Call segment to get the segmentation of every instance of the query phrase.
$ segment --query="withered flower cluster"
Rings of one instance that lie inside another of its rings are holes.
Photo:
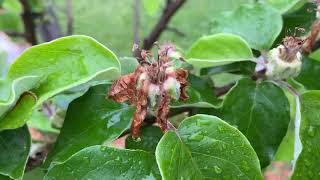
[[[187,80],[188,72],[183,69],[174,67],[173,59],[168,54],[173,51],[173,46],[168,45],[158,49],[158,54],[156,58],[153,56],[152,52],[140,49],[136,46],[134,46],[134,52],[138,50],[140,58],[138,60],[139,64],[133,73],[123,76],[114,82],[108,94],[109,97],[120,103],[128,101],[137,108],[133,116],[133,120],[131,126],[132,135],[136,138],[139,137],[141,126],[147,114],[148,110],[155,110],[156,120],[163,132],[167,130],[167,116],[169,112],[169,104],[172,99],[179,100],[184,100],[188,98],[186,91],[186,87],[188,84]]]

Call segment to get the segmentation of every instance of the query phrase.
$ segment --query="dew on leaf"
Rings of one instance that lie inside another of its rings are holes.
[[[222,170],[220,167],[216,166],[214,166],[214,171],[218,174],[219,174],[223,171]]]
[[[105,146],[101,146],[100,149],[101,153],[102,152],[106,151],[107,147]]]
[[[189,137],[189,140],[194,141],[201,141],[204,137],[201,133],[197,133],[192,135]]]
[[[308,128],[308,132],[307,132],[310,137],[314,137],[315,135],[315,127],[311,126]]]

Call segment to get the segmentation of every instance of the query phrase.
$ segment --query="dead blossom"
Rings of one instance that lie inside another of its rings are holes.
[[[148,110],[156,111],[156,120],[163,132],[168,129],[167,122],[167,116],[169,112],[169,106],[172,99],[177,100],[184,100],[188,98],[188,96],[186,92],[188,72],[181,68],[176,68],[174,65],[174,59],[170,56],[174,51],[174,47],[171,45],[166,45],[159,48],[157,58],[155,58],[151,52],[139,49],[137,45],[134,45],[133,50],[135,52],[139,52],[139,58],[137,58],[139,64],[133,73],[123,76],[114,82],[107,96],[120,103],[128,101],[134,106],[136,107],[136,111],[133,116],[133,120],[131,125],[131,129],[133,137],[139,137],[141,126],[147,114]]]

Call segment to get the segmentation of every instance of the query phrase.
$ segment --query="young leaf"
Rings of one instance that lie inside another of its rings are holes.
[[[301,95],[301,117],[302,115],[300,130],[300,137],[302,144],[302,151],[300,154],[296,163],[294,172],[292,178],[293,180],[304,179],[304,178],[309,179],[320,179],[320,173],[319,175],[320,169],[319,165],[320,159],[320,143],[319,145],[320,139],[320,130],[319,132],[320,124],[320,111],[319,113],[320,105],[320,91],[309,91]]]
[[[124,103],[120,104],[112,100],[106,98],[106,93],[109,91],[110,85],[97,85],[99,86],[92,87],[86,94],[72,102],[69,106],[64,123],[59,136],[52,151],[50,152],[44,166],[48,167],[51,162],[59,163],[63,162],[75,153],[88,146],[97,145],[110,142],[118,137],[126,130],[130,127],[132,116],[133,116],[134,108]]]
[[[158,145],[156,151],[156,157],[160,170],[161,174],[164,179],[234,179],[262,179],[259,161],[256,154],[247,139],[235,128],[216,117],[207,115],[195,115],[184,120],[179,127],[177,133],[169,131],[163,136]]]
[[[319,80],[315,77],[319,77],[320,75],[320,62],[317,61],[306,57],[304,57],[302,61],[302,67],[300,75],[296,78],[297,81],[302,84],[309,90],[320,90],[320,85]]]
[[[26,50],[11,66],[7,76],[7,80],[12,82],[11,86],[1,87],[4,85],[0,83],[0,89],[10,89],[5,96],[7,100],[4,102],[0,102],[0,117],[5,118],[7,118],[2,116],[5,112],[3,109],[7,110],[13,107],[20,94],[24,92],[22,90],[18,91],[16,87],[26,87],[24,90],[32,90],[38,98],[37,103],[33,106],[26,108],[21,112],[25,117],[32,112],[34,108],[40,105],[46,100],[62,92],[79,87],[84,89],[100,82],[115,79],[120,75],[120,65],[118,60],[112,52],[91,38],[84,36],[71,36],[58,39],[51,42],[32,47]],[[12,125],[10,118],[0,129],[6,129],[6,127],[15,128],[20,127],[27,119],[20,120],[21,123]],[[39,81],[32,86],[25,86],[31,83],[25,79],[28,77],[33,77]]]
[[[223,33],[213,35],[201,37],[199,40],[194,43],[188,51],[186,56],[187,58],[187,62],[191,63],[194,66],[198,68],[203,68],[222,65],[229,64],[234,62],[245,61],[253,60],[253,55],[251,50],[249,46],[244,39],[236,35]]]
[[[295,7],[297,5],[301,3],[303,4],[306,3],[306,0],[267,0],[268,4],[269,4],[274,8],[281,12],[283,14]]]
[[[153,126],[146,126],[148,127],[143,127],[141,130],[140,141],[137,141],[132,138],[132,136],[128,136],[126,139],[125,146],[127,149],[138,149],[143,150],[147,152],[154,153],[157,145],[163,135],[163,133],[159,127]]]
[[[25,167],[28,157],[30,148],[31,140],[28,130],[26,126],[13,130],[5,130],[0,132],[0,175],[9,176],[10,178],[17,179],[21,178],[23,176]]]
[[[287,98],[281,88],[270,82],[255,82],[246,78],[239,81],[237,84],[225,97],[221,111],[223,119],[230,124],[236,126],[248,139],[258,155],[262,167],[267,166],[273,158],[284,136],[285,136],[290,119],[290,106]]]
[[[121,66],[121,75],[124,75],[134,72],[139,63],[138,62],[136,58],[130,57],[123,57],[119,58],[119,59]]]
[[[44,179],[46,180],[55,179],[161,179],[156,163],[155,158],[152,154],[139,150],[123,150],[106,147],[97,145],[85,148],[75,154],[68,160],[64,164],[57,165],[50,169]]]
[[[188,78],[189,86],[187,89],[187,92],[189,96],[189,98],[185,100],[181,101],[182,100],[172,103],[171,107],[173,108],[190,107],[213,108],[217,108],[221,105],[221,101],[214,95],[213,89],[208,80],[202,79],[201,78],[194,75],[190,74]]]
[[[225,13],[218,17],[214,19],[212,23],[212,27],[211,32],[214,33],[221,33],[221,32],[237,34],[246,40],[249,44],[251,48],[258,50],[268,50],[272,45],[275,40],[281,31],[282,27],[282,18],[279,12],[268,5],[264,3],[257,3],[253,5],[243,5],[234,11]]]

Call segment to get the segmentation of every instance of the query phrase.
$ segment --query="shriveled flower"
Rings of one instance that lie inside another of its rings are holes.
[[[273,49],[269,51],[268,61],[266,65],[266,76],[270,79],[276,80],[287,79],[299,75],[301,68],[301,60],[302,56],[300,52],[302,48],[302,47],[306,40],[303,40],[299,38],[292,36],[288,36],[283,39],[283,45],[279,45],[278,47]]]
[[[169,112],[169,105],[172,99],[177,100],[184,100],[188,98],[186,91],[186,88],[188,84],[187,80],[188,72],[181,68],[176,68],[174,65],[175,58],[168,55],[173,53],[173,46],[163,46],[159,49],[157,58],[154,58],[153,54],[149,51],[141,50],[135,45],[133,50],[140,53],[138,58],[139,64],[134,72],[123,76],[114,82],[108,94],[109,97],[118,102],[123,102],[128,101],[137,108],[133,116],[133,120],[131,125],[131,129],[133,137],[138,137],[139,135],[141,126],[147,114],[148,110],[156,110],[156,120],[163,132],[167,130],[167,116]]]

